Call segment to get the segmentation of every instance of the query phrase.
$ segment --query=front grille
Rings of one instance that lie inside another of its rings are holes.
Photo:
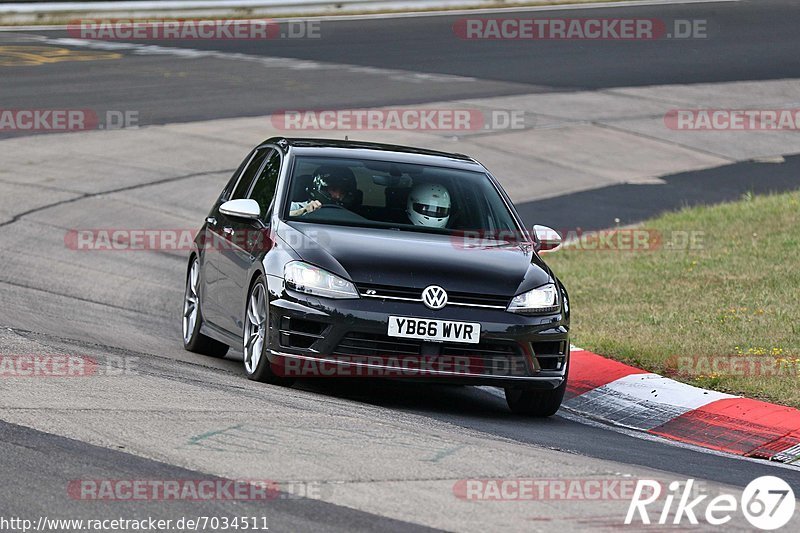
[[[502,342],[487,342],[469,346],[444,344],[441,348],[441,355],[467,358],[472,373],[476,373],[488,375],[519,376],[531,375],[531,370],[521,349],[516,343]]]
[[[421,352],[421,342],[416,340],[395,338],[384,335],[371,334],[351,332],[344,337],[335,350],[333,355],[367,355],[390,356],[419,355]]]
[[[505,309],[508,306],[510,299],[509,297],[490,295],[477,294],[457,292],[448,292],[448,299],[449,303],[488,306],[492,306]]]
[[[365,297],[389,299],[400,299],[421,302],[422,289],[389,286],[370,284],[359,284],[358,287],[360,294]],[[495,295],[487,295],[471,293],[448,291],[448,305],[454,305],[488,307],[492,307],[505,309],[510,301],[510,297]]]
[[[424,363],[428,363],[428,368],[458,373],[480,374],[489,376],[530,375],[531,369],[520,346],[513,342],[503,341],[484,342],[472,345],[449,343],[436,343],[419,340],[396,338],[381,334],[351,332],[344,337],[331,355],[338,358],[349,357],[370,357],[365,361],[390,366],[400,365],[404,368],[417,368]]]
[[[413,299],[421,301],[421,289],[395,287],[376,285],[360,285],[358,286],[360,293],[364,296],[370,296]]]
[[[535,358],[539,366],[543,370],[561,370],[564,364],[566,355],[567,345],[566,341],[543,341],[530,343]]]
[[[516,344],[502,343],[497,342],[493,343],[481,343],[474,345],[441,344],[441,353],[446,355],[473,356],[483,356],[487,357],[500,356],[511,356],[520,354],[522,352]]]

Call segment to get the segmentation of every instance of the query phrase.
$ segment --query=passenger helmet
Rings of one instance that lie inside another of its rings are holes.
[[[443,185],[431,183],[417,184],[409,194],[407,205],[407,215],[414,225],[436,228],[445,228],[450,217],[451,199],[448,191]]]

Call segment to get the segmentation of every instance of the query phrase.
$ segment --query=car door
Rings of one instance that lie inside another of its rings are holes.
[[[222,215],[223,227],[223,234],[227,237],[229,246],[222,247],[218,253],[219,269],[224,280],[222,286],[224,291],[219,295],[219,300],[224,310],[225,316],[221,325],[235,334],[242,334],[246,296],[249,286],[249,276],[253,262],[272,246],[268,224],[270,218],[277,181],[280,174],[282,160],[279,150],[270,149],[265,156],[256,178],[249,187],[244,197],[255,200],[259,205],[262,216],[257,220],[238,219]]]
[[[233,230],[233,222],[219,211],[220,205],[229,200],[246,198],[255,178],[267,157],[271,152],[271,148],[260,148],[251,153],[241,167],[237,179],[221,196],[206,220],[205,247],[203,254],[203,286],[201,307],[204,320],[211,325],[231,331],[232,326],[229,322],[229,314],[225,308],[224,297],[231,289],[231,283],[222,267],[226,261],[221,252],[229,247]]]

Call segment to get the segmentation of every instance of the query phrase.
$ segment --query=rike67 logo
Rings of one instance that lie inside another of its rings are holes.
[[[693,493],[694,480],[690,479],[683,484],[677,481],[670,482],[666,495],[662,494],[662,484],[654,480],[639,480],[625,518],[625,525],[635,524],[682,525],[688,524],[699,525],[699,517],[711,526],[725,526],[740,511],[752,527],[762,530],[775,530],[784,526],[792,519],[796,504],[794,492],[787,482],[775,476],[762,476],[750,482],[745,488],[739,500],[733,494],[720,494],[708,500],[709,495]],[[656,511],[655,519],[650,515],[650,511]]]

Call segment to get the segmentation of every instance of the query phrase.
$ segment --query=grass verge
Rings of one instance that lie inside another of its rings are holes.
[[[688,208],[653,219],[636,228],[612,230],[606,241],[585,235],[570,245],[545,257],[570,291],[572,312],[572,342],[582,348],[702,387],[800,407],[800,191],[766,196],[744,195],[740,201],[712,206]]]

